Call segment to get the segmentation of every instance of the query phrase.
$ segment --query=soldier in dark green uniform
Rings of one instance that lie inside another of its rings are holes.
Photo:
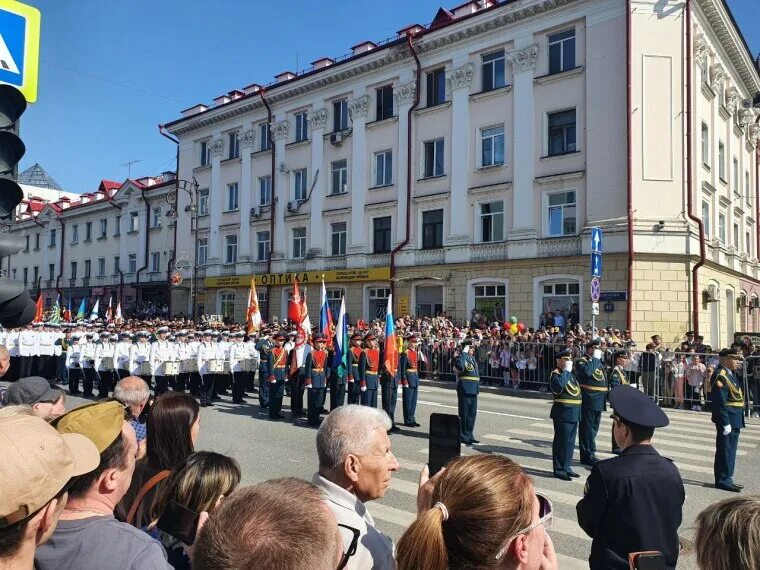
[[[596,437],[600,424],[602,412],[606,410],[606,398],[608,390],[607,382],[604,373],[604,366],[601,360],[602,354],[599,338],[586,344],[586,353],[575,362],[576,375],[582,392],[582,403],[579,436],[580,458],[582,463],[588,466],[592,466],[599,460],[596,456]]]
[[[711,402],[712,420],[716,427],[716,449],[714,463],[715,486],[720,489],[733,492],[740,492],[744,486],[734,483],[733,477],[740,430],[745,426],[743,411],[744,403],[742,388],[735,376],[734,372],[744,358],[738,349],[724,349],[719,352],[720,363],[713,373],[711,380]]]
[[[574,477],[580,476],[572,470],[571,466],[581,409],[581,390],[572,372],[573,363],[571,353],[568,349],[556,354],[556,366],[550,375],[549,384],[554,400],[550,415],[554,425],[554,435],[552,447],[553,473],[555,477],[568,482]]]
[[[628,385],[629,381],[624,368],[629,359],[629,355],[627,351],[623,350],[618,350],[613,353],[613,358],[614,366],[610,372],[609,379],[609,384],[610,390],[618,385]],[[621,450],[614,437],[614,425],[612,428],[612,453],[616,454],[620,454]]]
[[[259,392],[258,394],[259,404],[262,409],[267,409],[269,406],[269,354],[274,345],[272,341],[268,336],[264,335],[260,339],[256,344],[256,349],[260,352],[259,369]]]
[[[477,411],[477,397],[479,390],[479,383],[480,377],[478,363],[472,354],[472,341],[464,341],[462,345],[462,352],[457,361],[456,367],[459,372],[457,384],[458,408],[460,422],[461,442],[467,445],[480,443],[473,435]]]

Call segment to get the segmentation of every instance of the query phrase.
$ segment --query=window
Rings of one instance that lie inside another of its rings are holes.
[[[240,144],[238,132],[233,132],[228,134],[228,159],[238,158],[240,155]]]
[[[735,157],[733,157],[732,166],[732,176],[731,183],[735,194],[740,195],[741,193],[741,188],[739,174],[739,168],[738,159]]]
[[[347,227],[346,222],[331,223],[331,255],[338,256],[346,255]]]
[[[305,258],[306,254],[306,227],[299,227],[297,228],[293,228],[292,232],[293,238],[293,259],[300,259]]]
[[[446,97],[445,84],[445,69],[443,68],[426,73],[426,99],[428,107],[439,105],[445,102]]]
[[[709,128],[706,123],[703,122],[701,125],[701,147],[702,161],[704,165],[709,167],[710,163],[710,151],[709,132]]]
[[[474,308],[477,313],[483,315],[489,320],[497,320],[502,321],[504,318],[504,309],[506,301],[506,285],[502,284],[485,284],[474,286],[474,298],[475,304]]]
[[[237,253],[238,239],[237,235],[226,235],[225,238],[225,263],[229,264],[236,263],[237,259]]]
[[[387,186],[392,184],[392,150],[387,150],[375,154],[375,187]]]
[[[135,273],[137,269],[137,255],[134,253],[132,253],[128,255],[128,273]]]
[[[55,228],[51,228],[49,232],[49,247],[54,247],[56,244],[56,237],[57,231]]]
[[[380,87],[376,89],[376,120],[379,121],[393,117],[393,89],[391,85],[385,85],[387,86]]]
[[[710,206],[709,201],[703,200],[702,205],[702,218],[704,229],[705,237],[709,238],[711,234],[711,225]]]
[[[120,270],[120,256],[114,256],[113,265],[113,275],[118,275]]]
[[[79,228],[78,224],[74,224],[72,227],[72,233],[71,244],[75,244],[79,242]],[[29,246],[29,236],[27,236],[27,244],[26,249],[28,252]]]
[[[723,142],[719,140],[718,149],[718,172],[720,180],[724,182],[726,181],[725,164],[725,146]]]
[[[91,277],[91,259],[90,261],[89,259],[84,261],[84,273],[83,277],[86,279]]]
[[[567,110],[548,114],[548,155],[558,155],[576,151],[576,113],[575,109]]]
[[[30,237],[31,236],[27,235],[25,237],[25,246],[24,251],[27,252],[29,251],[30,247]],[[72,239],[72,243],[74,243],[73,237]],[[74,228],[77,228],[77,226],[74,226]]]
[[[307,197],[307,169],[300,169],[293,172],[294,178],[294,199],[297,201],[305,201]]]
[[[719,212],[718,223],[718,238],[722,243],[726,244],[726,216],[724,212]]]
[[[271,200],[271,176],[267,176],[258,178],[259,186],[259,205],[264,206],[269,205]]]
[[[749,257],[752,257],[753,253],[753,245],[752,237],[753,233],[752,230],[752,226],[748,224],[745,233],[745,246],[746,252]]]
[[[500,88],[505,85],[505,57],[504,50],[500,50],[482,56],[482,89],[484,92]]]
[[[388,301],[390,294],[390,288],[371,288],[369,291],[369,319],[384,319],[386,314]]]
[[[348,129],[348,103],[346,99],[333,102],[333,131],[336,132]]]
[[[504,204],[501,200],[496,202],[485,203],[480,205],[481,233],[481,242],[485,243],[503,241],[504,237]]]
[[[153,207],[151,211],[151,228],[161,228],[161,207]]]
[[[748,170],[746,170],[744,174],[744,186],[745,198],[748,204],[750,201],[751,192],[750,185],[750,174]]]
[[[35,251],[40,249],[40,233],[38,232],[36,233],[35,234]]]
[[[39,279],[39,266],[34,266],[33,269],[33,283],[37,283]]]
[[[736,248],[737,252],[740,251],[740,228],[738,223],[734,222],[733,225],[733,240],[732,245]]]
[[[130,213],[130,231],[138,231],[139,229],[139,214],[137,211],[133,211],[131,212]]]
[[[575,191],[562,191],[564,192],[550,193],[547,197],[547,232],[549,237],[556,237],[576,234],[576,195]]]
[[[233,318],[234,316],[235,292],[222,292],[220,296],[220,311],[222,316],[226,318]]]
[[[207,264],[208,256],[208,238],[198,238],[197,245],[197,261],[199,266],[203,266]]]
[[[198,199],[198,216],[207,216],[209,213],[209,188],[204,188],[199,190]]]
[[[332,182],[331,185],[331,195],[337,195],[347,192],[347,179],[348,175],[347,164],[347,159],[336,161],[331,163]]]
[[[106,219],[101,219],[100,222],[100,237],[102,238],[106,238],[107,236],[107,224],[108,220]]]
[[[389,253],[391,250],[391,216],[386,216],[388,217],[373,218],[373,253]]]
[[[561,311],[567,316],[568,312],[572,307],[573,304],[578,304],[580,300],[579,295],[580,288],[578,281],[559,281],[557,282],[545,282],[542,286],[542,312],[547,313]],[[550,325],[554,323],[550,321]]]
[[[344,291],[341,289],[326,289],[326,297],[328,305],[332,315],[333,322],[337,322],[340,310],[341,302],[344,296]]]
[[[308,133],[307,112],[300,112],[295,114],[295,141],[298,142],[304,141],[308,139]]]
[[[104,277],[106,273],[106,258],[102,257],[98,259],[98,277]]]
[[[270,235],[269,231],[259,231],[256,233],[257,249],[257,261],[264,261],[268,259],[270,250]]]
[[[225,207],[224,212],[230,212],[238,210],[238,191],[239,187],[237,182],[233,183],[227,184],[226,191]]]
[[[208,141],[202,141],[200,144],[200,166],[205,166],[211,164],[211,156]]]
[[[16,280],[17,276],[17,268],[12,268],[12,279],[15,280]]]
[[[423,178],[435,177],[444,175],[444,138],[431,141],[424,142],[424,165]]]
[[[91,241],[92,237],[92,222],[87,222],[85,225],[85,241]]]
[[[26,285],[28,282],[28,268],[26,267],[24,268],[23,269],[23,280]]]
[[[434,249],[442,247],[443,237],[443,209],[427,211],[422,213],[422,249]]]
[[[150,272],[155,273],[159,272],[160,264],[160,252],[151,252],[150,257]]]
[[[51,264],[48,265],[48,280],[53,280],[55,277],[55,265],[51,263]]]
[[[575,29],[572,29],[548,36],[549,54],[549,73],[552,74],[572,69],[575,67]]]
[[[117,215],[115,219],[115,230],[114,237],[116,237],[120,236],[120,228],[122,215]]]
[[[481,129],[481,166],[486,167],[500,165],[504,164],[504,126],[498,126]]]
[[[268,150],[272,148],[271,129],[269,123],[264,123],[259,126],[259,137],[260,141],[259,146],[260,151]]]

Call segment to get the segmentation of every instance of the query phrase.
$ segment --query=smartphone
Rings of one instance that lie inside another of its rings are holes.
[[[460,456],[461,445],[460,444],[460,421],[458,415],[434,413],[430,417],[429,448],[429,457],[428,461],[430,477],[434,476],[443,467],[453,459]]]
[[[157,527],[162,531],[181,541],[187,545],[192,545],[194,541],[199,519],[199,513],[190,510],[175,501],[171,501],[163,514],[158,520]]]
[[[630,570],[666,570],[666,563],[664,555],[658,551],[644,551],[644,552],[629,553],[629,562]]]

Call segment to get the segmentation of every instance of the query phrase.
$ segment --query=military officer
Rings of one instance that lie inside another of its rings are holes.
[[[400,381],[400,371],[398,367],[398,356],[395,362],[390,364],[395,365],[395,371],[391,372],[384,358],[383,359],[383,371],[381,379],[382,397],[382,403],[383,409],[388,415],[393,423],[389,433],[397,433],[401,431],[395,424],[395,413],[397,401],[398,389]]]
[[[232,383],[232,376],[229,367],[229,357],[231,342],[229,331],[223,330],[216,337],[216,345],[218,354],[218,358],[225,362],[225,367],[224,372],[215,374],[215,395],[227,395],[227,391]]]
[[[346,391],[347,391],[347,404],[359,404],[362,397],[361,394],[361,388],[360,384],[361,380],[360,361],[363,354],[362,343],[362,338],[361,334],[355,333],[350,337],[351,346],[347,355],[348,371]]]
[[[307,417],[307,423],[311,426],[318,426],[320,423],[320,414],[324,404],[325,398],[325,392],[327,385],[327,379],[329,372],[329,353],[325,348],[326,340],[323,335],[319,334],[315,339],[315,348],[307,354],[305,361],[305,386],[307,394],[307,404],[308,408]]]
[[[199,348],[202,340],[202,331],[192,331],[188,333],[188,358],[186,367],[189,371],[189,390],[192,395],[200,396],[202,382],[202,378],[197,366],[197,360]]]
[[[274,345],[268,335],[263,335],[256,344],[256,348],[259,352],[260,357],[259,364],[259,391],[258,396],[260,407],[264,409],[269,408],[269,354]]]
[[[303,330],[299,328],[297,332],[296,339],[289,353],[289,368],[288,372],[290,388],[291,412],[294,418],[301,417],[304,415],[303,406],[303,402],[305,387],[305,365],[306,357],[313,348],[306,341]]]
[[[275,345],[268,354],[267,358],[268,362],[267,367],[268,371],[269,393],[269,415],[270,419],[280,419],[285,416],[281,413],[282,402],[287,378],[287,360],[288,354],[283,344],[286,339],[285,334],[279,333],[275,336]]]
[[[715,369],[710,380],[711,386],[711,402],[712,420],[716,427],[716,449],[714,461],[714,468],[715,486],[720,489],[733,492],[740,492],[744,486],[733,482],[736,455],[740,431],[745,425],[743,412],[744,408],[744,400],[741,386],[735,375],[735,371],[740,365],[743,359],[742,355],[738,348],[722,349],[719,353],[719,364]]]
[[[244,343],[243,343],[247,350],[247,354],[246,359],[249,360],[248,367],[244,374],[245,378],[245,383],[244,390],[247,392],[255,392],[255,373],[259,365],[259,352],[256,347],[257,342],[256,333],[253,333],[244,337]]]
[[[212,342],[213,330],[207,329],[202,332],[202,342],[199,344],[197,354],[197,366],[198,372],[201,377],[200,396],[200,406],[205,407],[213,405],[212,401],[214,389],[215,374],[210,371],[209,365],[209,361],[221,359],[216,342]]]
[[[150,350],[149,359],[151,372],[155,380],[155,394],[158,396],[168,391],[170,376],[166,375],[164,364],[169,361],[173,361],[177,359],[174,344],[169,342],[167,338],[169,331],[169,327],[159,327],[156,332],[157,338],[150,346]]]
[[[479,391],[479,383],[480,377],[478,363],[472,353],[474,349],[471,340],[465,340],[462,344],[462,351],[456,362],[456,368],[459,373],[457,382],[458,413],[460,420],[460,436],[462,444],[469,445],[480,443],[474,436],[474,428],[477,411],[477,398]]]
[[[100,341],[96,348],[94,361],[94,367],[98,376],[98,398],[107,398],[109,393],[115,384],[114,375],[114,359],[115,345],[112,341],[111,336],[109,332],[104,331],[100,333]]]
[[[97,380],[97,374],[94,367],[96,348],[97,350],[96,339],[96,333],[92,332],[87,332],[80,342],[81,346],[80,358],[79,361],[82,369],[83,381],[83,397],[88,398],[93,397],[93,387]]]
[[[340,406],[344,405],[346,401],[346,393],[347,387],[351,385],[348,382],[348,373],[354,374],[350,369],[343,371],[341,366],[335,362],[335,350],[332,349],[329,357],[331,362],[329,378],[330,402],[330,409],[331,411]],[[345,361],[348,362],[348,354]]]
[[[179,330],[175,336],[175,354],[176,358],[180,363],[180,371],[175,381],[174,391],[183,392],[189,387],[190,373],[186,363],[192,358],[191,348],[187,340],[188,330]]]
[[[627,351],[623,350],[615,350],[612,355],[614,366],[610,372],[609,379],[610,390],[617,385],[628,385],[629,383],[628,377],[625,370],[625,367],[629,359],[629,355]],[[612,453],[616,454],[620,454],[621,451],[614,438],[614,424],[612,430]]]
[[[38,336],[34,326],[30,325],[20,331],[18,337],[19,363],[19,378],[31,376],[36,370],[36,365],[38,350]]]
[[[149,360],[150,358],[151,346],[148,342],[150,334],[146,331],[140,331],[136,334],[137,340],[130,349],[129,369],[131,375],[136,375],[143,379],[150,387],[151,384],[151,376]]]
[[[370,333],[364,338],[367,345],[360,357],[359,370],[360,377],[359,382],[361,394],[361,405],[377,408],[377,393],[379,386],[379,377],[381,354],[378,345],[376,337]]]
[[[588,466],[592,466],[599,460],[596,456],[596,437],[600,424],[602,411],[606,411],[606,397],[608,390],[607,382],[604,373],[604,366],[601,360],[602,355],[600,339],[596,339],[586,344],[585,354],[578,359],[575,364],[577,379],[582,391],[582,402],[579,435],[580,458],[582,463]]]
[[[556,354],[556,365],[549,378],[549,385],[552,392],[554,401],[551,409],[550,416],[554,425],[554,434],[552,446],[553,473],[556,478],[566,481],[581,476],[574,472],[571,467],[582,404],[581,389],[573,374],[572,352],[567,349]]]
[[[232,377],[232,403],[244,403],[245,376],[244,365],[245,361],[248,357],[248,350],[243,341],[244,332],[241,331],[230,334],[229,359],[229,364]]]
[[[130,353],[132,345],[133,345],[131,333],[125,331],[119,334],[119,339],[114,348],[114,364],[118,378],[121,379],[130,375],[129,365]]]
[[[658,551],[664,555],[666,569],[676,568],[679,550],[678,528],[682,519],[682,509],[685,496],[684,485],[678,470],[671,460],[659,455],[651,441],[655,428],[668,426],[669,421],[665,413],[646,395],[632,386],[618,385],[610,391],[610,401],[615,437],[622,449],[621,455],[597,463],[592,469],[585,486],[584,496],[578,503],[576,508],[579,525],[593,540],[589,560],[590,570],[627,570],[629,566],[628,555],[633,552]]]
[[[415,417],[419,382],[417,344],[417,340],[416,336],[410,336],[407,340],[407,348],[399,356],[399,367],[402,390],[402,400],[404,420],[404,425],[408,427],[419,427]]]
[[[80,360],[82,348],[80,342],[82,337],[82,333],[73,333],[71,343],[66,354],[66,367],[68,371],[68,381],[69,391],[72,396],[80,393],[79,384],[82,377],[82,373]]]

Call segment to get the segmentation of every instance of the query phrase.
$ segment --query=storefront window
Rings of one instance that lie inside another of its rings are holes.
[[[223,318],[234,318],[235,292],[222,292],[220,295],[221,304],[220,302],[220,313]]]
[[[579,294],[580,287],[578,281],[551,281],[542,283],[542,311],[545,315],[560,312],[564,319],[565,327],[578,322]],[[549,326],[554,326],[554,321],[543,323]]]
[[[502,284],[483,284],[474,286],[475,294],[475,300],[474,313],[471,318],[475,321],[483,319],[489,322],[496,321],[501,322],[505,321],[506,292],[506,286]]]
[[[369,291],[369,319],[384,319],[386,314],[388,298],[390,294],[390,288],[371,288]]]

